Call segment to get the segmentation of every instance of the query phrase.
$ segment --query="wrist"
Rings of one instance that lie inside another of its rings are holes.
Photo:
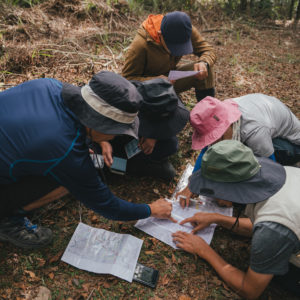
[[[99,144],[102,148],[102,146],[107,144],[110,143],[106,141],[103,141],[99,142]]]
[[[202,246],[201,244],[201,247],[197,249],[196,254],[203,259],[207,261],[208,260],[210,255],[211,255],[211,251],[212,249],[205,241],[205,244],[204,242]]]
[[[152,212],[150,204],[146,204],[149,212],[149,218],[152,214]]]
[[[218,226],[222,226],[223,228],[224,224],[224,217],[226,216],[216,213],[214,213],[214,223],[218,225]]]
[[[149,204],[148,204],[150,212],[150,216],[153,216],[155,213],[155,208],[153,204],[153,203]]]
[[[211,213],[211,224],[216,223],[214,224],[220,225],[221,219],[221,215],[217,213]]]
[[[208,63],[204,61],[199,61],[204,64],[205,64],[207,71],[209,68],[209,64]]]

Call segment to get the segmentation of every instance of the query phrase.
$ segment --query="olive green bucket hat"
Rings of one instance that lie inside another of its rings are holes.
[[[267,199],[279,191],[285,182],[286,176],[285,168],[268,158],[259,157],[255,157],[252,150],[238,141],[230,140],[224,140],[210,147],[203,156],[201,169],[190,176],[189,183],[189,188],[192,193],[204,195],[238,203],[245,204],[256,203]]]

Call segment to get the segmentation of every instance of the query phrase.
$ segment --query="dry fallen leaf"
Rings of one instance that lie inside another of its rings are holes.
[[[24,273],[27,274],[32,278],[36,278],[36,277],[35,273],[31,271],[25,270]]]
[[[98,217],[95,215],[93,215],[91,219],[92,224],[93,223],[96,223],[98,221]]]
[[[37,265],[40,267],[43,267],[45,265],[46,261],[45,260],[40,258],[36,258],[37,262],[38,261]]]
[[[108,282],[104,282],[103,285],[103,287],[107,289],[110,288],[110,284]]]
[[[153,251],[145,251],[145,254],[148,255],[154,255],[156,253]]]
[[[58,261],[63,253],[63,251],[60,251],[60,252],[56,254],[56,255],[49,259],[49,264],[53,263],[54,262]]]
[[[189,296],[185,295],[181,295],[178,299],[179,300],[192,300]]]
[[[158,189],[153,189],[153,191],[154,193],[159,195],[160,194]]]
[[[167,257],[163,256],[163,258],[166,264],[169,265],[170,263],[170,261]]]
[[[175,256],[172,252],[172,262],[175,264],[177,264],[177,261]]]
[[[167,275],[166,273],[162,279],[162,285],[167,285],[168,284],[170,280]]]
[[[90,288],[90,283],[86,283],[82,285],[83,289],[88,292]]]
[[[52,272],[48,274],[49,278],[52,280],[53,280],[55,276],[54,277],[54,272],[53,274]]]

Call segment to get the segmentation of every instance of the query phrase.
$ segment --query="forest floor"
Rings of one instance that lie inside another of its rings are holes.
[[[44,249],[31,251],[19,249],[8,244],[0,243],[0,299],[32,299],[36,296],[39,286],[45,286],[50,290],[52,299],[87,299],[92,291],[91,299],[241,299],[238,295],[228,288],[206,262],[189,254],[172,248],[136,229],[133,222],[116,222],[107,220],[84,208],[82,212],[82,221],[87,224],[119,233],[131,234],[144,240],[139,261],[160,271],[160,276],[157,287],[153,290],[136,283],[129,283],[112,276],[95,274],[77,269],[61,261],[60,258],[68,243],[79,221],[79,207],[75,199],[69,195],[35,212],[31,219],[52,229],[54,233],[53,244]],[[0,3],[0,90],[34,78],[51,77],[70,83],[80,85],[87,82],[93,74],[105,69],[120,72],[123,63],[124,53],[132,40],[136,30],[147,14],[142,11],[135,13],[130,12],[125,2],[111,6],[99,1],[60,0],[50,0],[31,8],[8,7]],[[216,9],[205,11],[206,24],[199,16],[199,12],[195,11],[191,14],[193,23],[214,47],[219,58],[215,67],[216,77],[216,97],[222,100],[250,93],[263,93],[280,98],[300,119],[300,47],[299,32],[294,31],[285,23],[240,18],[234,20]],[[109,176],[108,184],[112,191],[120,197],[133,202],[149,203],[161,196],[169,196],[173,193],[176,183],[187,163],[194,162],[197,152],[191,150],[191,128],[188,124],[180,136],[180,151],[171,159],[177,171],[177,178],[169,183],[153,179],[124,176]],[[217,227],[211,246],[231,264],[246,271],[249,261],[249,239],[239,237],[225,230]],[[272,283],[259,299],[296,299]],[[196,102],[192,91],[181,95],[188,108],[192,108]],[[194,60],[192,56],[184,57],[184,62]]]

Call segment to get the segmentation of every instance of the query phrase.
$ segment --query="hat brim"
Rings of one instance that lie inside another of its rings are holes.
[[[210,145],[215,142],[223,136],[232,123],[236,122],[241,116],[241,112],[238,107],[238,104],[231,99],[228,99],[220,103],[227,112],[227,119],[220,123],[219,127],[215,128],[211,131],[206,133],[207,134],[201,134],[194,129],[194,131],[192,137],[192,149],[195,150],[200,150],[209,145]]]
[[[193,53],[193,48],[191,40],[191,38],[184,43],[179,43],[181,44],[169,42],[165,40],[165,42],[169,50],[173,56],[181,56],[191,54]]]
[[[167,139],[171,137],[176,136],[185,126],[189,120],[189,112],[184,106],[180,100],[178,100],[178,107],[170,117],[161,119],[149,119],[139,112],[139,117],[140,121],[138,133],[140,137],[141,136],[147,138],[160,139]]]
[[[129,124],[121,123],[113,120],[102,115],[96,111],[89,105],[86,102],[81,95],[81,88],[70,84],[64,83],[63,85],[62,96],[68,108],[72,111],[82,124],[89,128],[93,129],[104,134],[119,135],[128,135],[138,139],[138,131],[139,121],[137,116],[133,123]]]
[[[286,179],[286,172],[284,167],[268,158],[258,157],[257,158],[261,166],[260,170],[252,177],[246,181],[236,182],[218,182],[205,178],[201,173],[201,169],[191,175],[189,179],[189,188],[192,193],[216,198],[242,204],[248,204],[260,202],[266,200],[279,191],[284,184]]]

